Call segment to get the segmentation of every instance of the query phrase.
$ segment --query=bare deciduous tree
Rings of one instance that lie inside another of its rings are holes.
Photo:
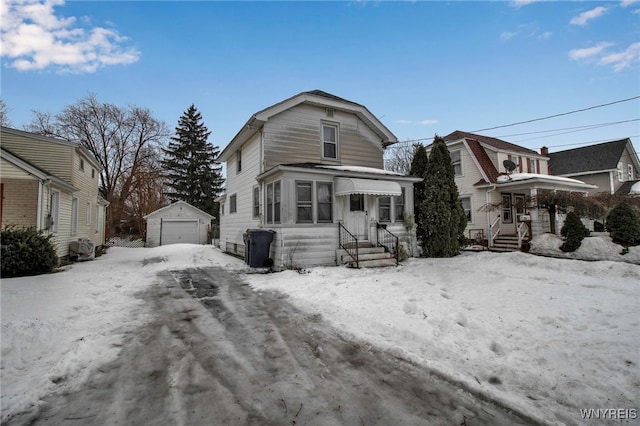
[[[66,106],[59,114],[52,117],[51,114],[34,111],[36,118],[25,128],[33,132],[79,142],[93,154],[102,168],[101,175],[101,191],[104,198],[110,203],[107,212],[108,235],[119,232],[122,224],[130,222],[128,215],[141,216],[143,212],[133,213],[131,204],[133,195],[139,190],[138,185],[148,185],[152,169],[158,167],[159,146],[165,143],[170,134],[169,128],[164,122],[153,117],[148,109],[135,106],[124,108],[98,101],[93,93],[75,104]]]
[[[384,166],[385,170],[391,171],[404,174],[409,174],[416,147],[416,144],[412,144],[410,140],[407,140],[388,147],[384,155]]]
[[[10,119],[9,121],[8,114],[8,109],[6,104],[1,98],[0,101],[0,125],[3,126],[7,127],[11,126]]]

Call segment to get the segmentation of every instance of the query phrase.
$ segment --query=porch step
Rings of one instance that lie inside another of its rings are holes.
[[[391,254],[385,251],[384,247],[376,247],[370,246],[368,247],[358,247],[358,253],[359,267],[373,267],[396,266],[396,259],[391,256]],[[347,252],[341,248],[336,251],[336,257],[338,265],[344,265],[355,266],[355,262]]]
[[[490,250],[497,251],[519,251],[520,247],[518,244],[518,236],[500,236],[495,239],[493,244],[490,248]]]

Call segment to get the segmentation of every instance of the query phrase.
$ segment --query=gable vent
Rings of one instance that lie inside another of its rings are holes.
[[[334,109],[328,108],[326,110],[326,116],[332,118],[334,115]]]

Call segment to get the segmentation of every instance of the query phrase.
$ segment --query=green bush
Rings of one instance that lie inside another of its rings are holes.
[[[627,202],[623,201],[615,206],[609,213],[606,219],[606,228],[614,242],[622,245],[626,247],[640,244],[640,213],[632,207]]]
[[[0,260],[1,266],[0,276],[5,278],[36,275],[51,272],[58,264],[58,257],[50,235],[44,235],[41,231],[37,231],[34,227],[22,228],[13,226],[9,226],[0,231]]]
[[[564,224],[561,229],[561,235],[566,239],[560,248],[563,252],[573,252],[579,248],[584,237],[589,236],[590,232],[584,225],[577,214],[573,212],[569,212],[566,217]]]

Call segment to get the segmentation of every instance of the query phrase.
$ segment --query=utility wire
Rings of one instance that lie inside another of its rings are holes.
[[[633,100],[640,98],[640,96],[633,97],[616,101],[589,107],[567,112],[543,117],[509,124],[503,125],[487,128],[475,130],[470,133],[492,130],[524,124],[539,121],[546,120],[552,118],[563,116],[586,111],[616,104]]]

